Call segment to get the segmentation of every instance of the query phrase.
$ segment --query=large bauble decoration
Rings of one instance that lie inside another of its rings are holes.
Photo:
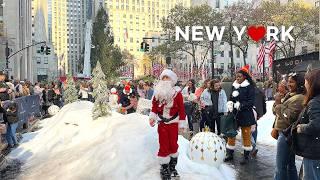
[[[55,105],[51,105],[48,109],[48,111],[49,115],[53,116],[57,114],[60,110],[60,108],[59,107]]]
[[[190,159],[195,162],[203,164],[206,164],[211,166],[218,167],[222,164],[225,158],[226,152],[225,141],[222,139],[217,135],[211,132],[201,132],[197,134],[191,139],[191,140],[189,144],[188,154]]]

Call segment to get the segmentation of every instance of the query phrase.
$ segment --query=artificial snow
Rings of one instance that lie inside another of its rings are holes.
[[[271,133],[273,125],[275,119],[275,115],[273,114],[272,109],[274,102],[275,101],[267,101],[267,113],[262,117],[258,120],[258,133],[257,140],[258,144],[270,145],[271,146],[276,146],[277,142],[278,141],[271,137]]]
[[[160,179],[159,172],[160,167],[157,160],[158,140],[157,129],[149,126],[148,117],[143,115],[137,114],[122,115],[113,111],[112,116],[100,118],[92,121],[91,112],[93,104],[89,102],[81,101],[64,106],[58,114],[51,118],[41,121],[41,125],[43,128],[36,132],[25,134],[21,144],[17,149],[10,153],[10,158],[17,158],[25,163],[23,167],[23,171],[18,179],[31,180],[37,179],[56,180],[66,179],[71,180],[83,180],[87,179],[104,180],[141,180]],[[187,157],[187,152],[189,141],[179,135],[179,157],[177,169],[183,179],[191,180],[195,179],[208,180],[235,179],[235,171],[227,165],[223,164],[218,168],[193,162]]]

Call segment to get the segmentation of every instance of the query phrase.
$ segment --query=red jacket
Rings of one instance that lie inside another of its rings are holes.
[[[173,98],[174,99],[170,103],[162,104],[155,98],[152,99],[152,107],[150,115],[150,119],[155,119],[153,120],[161,121],[161,120],[158,116],[158,114],[161,115],[166,118],[171,118],[177,114],[178,114],[178,117],[176,119],[169,122],[167,124],[175,123],[179,123],[179,127],[185,127],[186,125],[186,120],[185,122],[186,117],[183,99],[183,97],[180,91],[176,89],[175,88],[176,92]]]

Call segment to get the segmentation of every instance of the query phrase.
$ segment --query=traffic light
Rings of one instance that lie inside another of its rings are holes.
[[[142,42],[140,48],[140,50],[144,52],[145,51],[145,47],[146,43],[144,42]]]
[[[50,55],[51,53],[51,48],[47,46],[46,49],[46,53],[45,51],[46,55]]]
[[[149,50],[149,44],[147,42],[145,45],[145,52],[148,52]]]
[[[42,45],[40,48],[40,50],[37,50],[37,53],[42,54],[44,53],[44,48],[46,48]]]

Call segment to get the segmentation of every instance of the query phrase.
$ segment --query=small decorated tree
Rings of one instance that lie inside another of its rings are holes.
[[[98,61],[92,73],[93,78],[92,79],[91,81],[93,85],[93,96],[95,99],[94,108],[93,106],[92,115],[94,120],[100,117],[111,115],[111,109],[107,102],[108,98],[108,91],[106,79],[105,75],[102,70],[101,67],[100,62]]]
[[[67,82],[64,93],[64,100],[65,104],[73,103],[74,102],[78,100],[78,95],[77,90],[75,86],[75,84],[73,80],[72,76],[68,75],[67,78]]]

